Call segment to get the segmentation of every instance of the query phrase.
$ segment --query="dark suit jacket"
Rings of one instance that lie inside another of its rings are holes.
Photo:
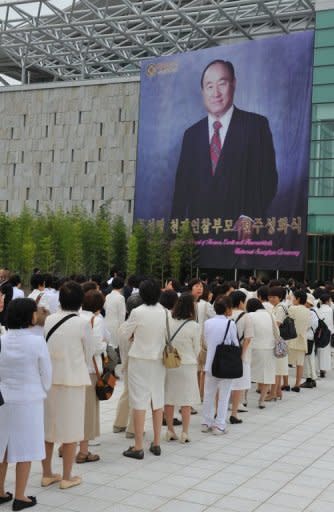
[[[264,116],[244,111],[234,107],[233,113],[214,176],[212,176],[209,143],[208,118],[204,118],[186,130],[184,135],[180,157],[176,175],[171,218],[219,218],[236,220],[242,214],[252,218],[265,216],[267,209],[276,193],[277,187],[277,175],[274,146],[268,121]]]

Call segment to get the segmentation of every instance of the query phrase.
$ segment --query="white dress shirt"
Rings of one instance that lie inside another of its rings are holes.
[[[207,320],[204,324],[204,337],[207,347],[207,353],[206,362],[205,366],[204,371],[209,373],[211,376],[212,364],[213,360],[217,346],[223,342],[224,337],[229,320],[225,315],[216,315],[216,316]],[[229,328],[224,344],[229,345],[233,344],[239,347],[236,324],[231,319]]]
[[[222,148],[225,140],[225,139],[230,123],[233,114],[234,108],[233,104],[225,114],[218,119],[209,113],[208,116],[209,138],[210,143],[214,134],[214,128],[213,126],[214,122],[218,121],[220,122],[222,126],[219,130],[220,142],[221,142],[221,146]]]

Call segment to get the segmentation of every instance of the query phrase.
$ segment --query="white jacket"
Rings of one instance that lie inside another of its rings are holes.
[[[23,329],[9,329],[6,334],[1,335],[0,368],[0,390],[3,396],[5,402],[21,402],[25,403],[44,399],[51,385],[51,362],[48,350],[44,338],[31,333],[29,328]]]

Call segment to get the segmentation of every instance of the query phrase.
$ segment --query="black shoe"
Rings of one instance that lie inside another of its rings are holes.
[[[123,452],[123,455],[126,457],[132,458],[136,459],[141,460],[144,458],[144,451],[142,450],[135,450],[133,446],[132,448],[131,445],[127,450]]]
[[[314,389],[312,388],[314,387],[312,379],[306,379],[306,381],[300,385],[300,388]]]
[[[6,496],[0,497],[0,505],[7,502],[11,501],[13,497],[13,494],[9,492],[6,492]]]
[[[315,380],[312,380],[312,383],[313,387],[317,387],[317,384]]]
[[[182,421],[181,421],[177,418],[173,418],[173,426],[178,426],[182,425]],[[167,423],[165,418],[163,418],[163,426],[167,426]]]
[[[157,456],[160,456],[161,454],[161,449],[159,445],[155,446],[154,444],[153,446],[153,441],[150,446],[149,451],[153,454]]]
[[[281,386],[281,390],[284,391],[290,391],[291,389],[289,385],[285,386],[283,386],[285,385]]]
[[[241,424],[243,421],[240,419],[234,416],[230,416],[229,420],[231,424]]]
[[[300,387],[299,386],[295,386],[291,388],[291,391],[298,392],[300,392]]]
[[[320,370],[320,378],[325,378],[326,376],[326,371]]]
[[[35,506],[37,503],[36,497],[32,496],[28,496],[28,498],[32,501],[28,502],[21,500],[14,499],[12,507],[13,512],[14,511],[19,511],[24,509],[27,508]]]

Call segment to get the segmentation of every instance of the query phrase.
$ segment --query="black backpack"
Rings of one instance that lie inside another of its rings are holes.
[[[282,323],[280,324],[279,329],[281,338],[285,340],[290,340],[296,338],[297,338],[297,334],[294,320],[290,317],[288,316],[288,312],[286,308],[281,304],[280,304],[284,311],[286,315],[286,316]]]
[[[324,348],[330,343],[331,339],[331,333],[327,325],[324,320],[319,317],[317,313],[314,309],[312,309],[316,314],[318,318],[318,325],[314,333],[314,340],[316,348]]]

